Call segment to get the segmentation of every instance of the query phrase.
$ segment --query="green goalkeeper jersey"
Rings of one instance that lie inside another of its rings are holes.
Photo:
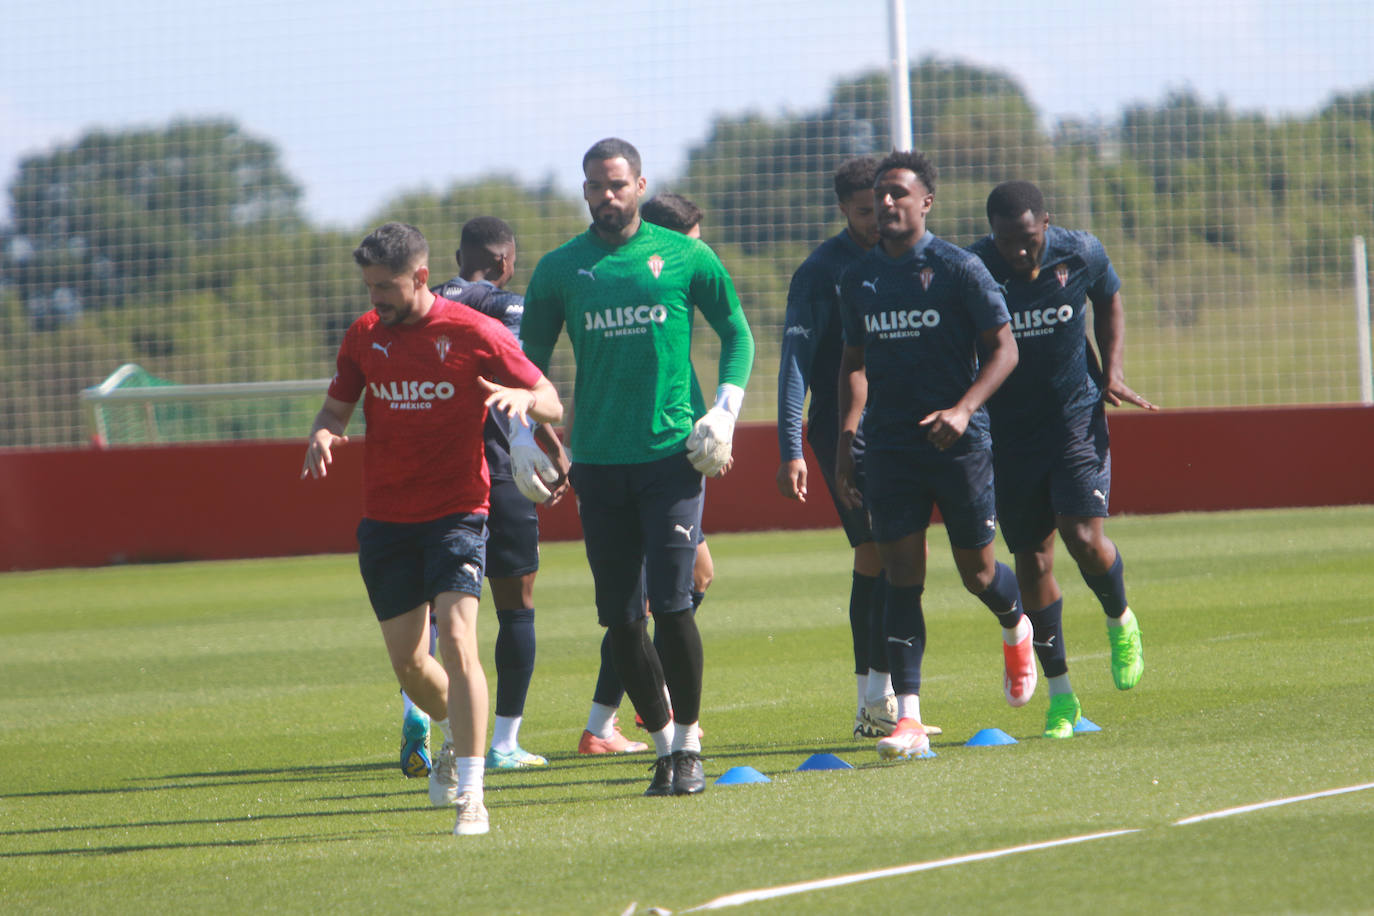
[[[527,290],[521,335],[527,357],[545,372],[560,332],[566,325],[576,361],[573,422],[570,449],[574,461],[595,464],[638,464],[684,451],[687,437],[704,408],[690,360],[694,307],[700,310],[722,341],[718,382],[745,387],[753,362],[754,342],[730,278],[715,253],[703,242],[645,222],[628,242],[612,247],[590,229],[539,259]]]

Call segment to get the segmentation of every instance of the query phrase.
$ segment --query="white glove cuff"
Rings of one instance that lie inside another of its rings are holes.
[[[714,407],[721,408],[730,414],[732,418],[738,419],[744,396],[744,388],[728,383],[723,383],[718,386]]]

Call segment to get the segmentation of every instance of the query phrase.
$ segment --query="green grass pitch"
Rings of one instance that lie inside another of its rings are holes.
[[[1001,700],[999,634],[991,615],[958,585],[940,527],[932,529],[923,714],[944,728],[934,759],[880,765],[871,741],[851,740],[853,685],[847,621],[848,551],[839,531],[712,536],[718,576],[699,617],[707,647],[704,750],[708,780],[739,764],[767,773],[771,784],[713,786],[699,799],[643,799],[650,757],[579,758],[572,752],[586,719],[599,637],[581,544],[546,544],[537,590],[539,657],[522,734],[523,746],[551,758],[547,770],[488,773],[489,836],[452,838],[452,813],[428,808],[424,783],[398,773],[399,698],[351,556],[0,574],[0,913],[623,913],[633,902],[679,912],[733,893],[1118,830],[1124,835],[802,893],[728,909],[737,913],[942,912],[1098,913],[1367,912],[1374,901],[1374,791],[1357,791],[1181,826],[1192,815],[1374,782],[1374,507],[1120,518],[1108,525],[1126,560],[1128,592],[1145,634],[1146,675],[1133,692],[1112,688],[1101,612],[1060,548],[1070,672],[1086,716],[1103,729],[1061,743],[1043,740],[1044,685],[1028,707],[1013,711]],[[796,772],[806,756],[825,750],[855,765],[852,771]],[[963,743],[982,727],[1001,727],[1020,743],[973,749]],[[480,628],[488,664],[496,625],[487,602]]]

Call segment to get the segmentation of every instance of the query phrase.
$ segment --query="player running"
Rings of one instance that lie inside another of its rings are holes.
[[[360,396],[368,431],[364,441],[364,516],[358,527],[360,569],[400,687],[440,726],[446,740],[430,774],[430,801],[437,806],[457,805],[455,835],[485,834],[490,821],[482,795],[488,694],[477,646],[476,623],[484,564],[489,483],[481,433],[488,408],[528,421],[559,422],[563,410],[554,387],[522,353],[518,344],[499,322],[429,291],[428,244],[417,228],[393,221],[370,233],[354,252],[374,308],[351,324],[339,349],[336,373],[312,428],[301,476],[324,477]],[[437,623],[442,666],[429,653],[430,612]]]
[[[862,415],[866,462],[864,492],[888,583],[885,624],[888,656],[900,716],[893,733],[877,742],[883,759],[920,756],[930,748],[920,717],[919,692],[926,631],[921,602],[926,572],[925,533],[935,504],[940,507],[957,569],[966,588],[996,615],[1004,631],[1004,696],[1013,707],[1026,704],[1034,689],[1036,676],[1029,621],[1023,616],[1014,573],[994,558],[995,516],[987,415],[982,406],[1015,366],[1017,357],[1003,296],[985,267],[975,257],[926,231],[926,216],[934,202],[935,168],[921,153],[891,153],[877,166],[875,191],[880,243],[847,270],[841,280],[844,340],[839,377],[840,440],[836,460],[836,480],[845,506],[861,506],[850,447]],[[866,370],[867,410],[855,391]]]
[[[1121,554],[1104,532],[1112,479],[1105,405],[1132,404],[1147,410],[1158,409],[1125,384],[1123,370],[1124,312],[1119,279],[1101,242],[1093,235],[1052,225],[1040,188],[1025,180],[1000,183],[986,200],[991,234],[970,246],[1005,292],[1020,355],[1019,364],[987,404],[991,421],[998,515],[1007,546],[1014,553],[1017,578],[1034,630],[1034,646],[1047,682],[1050,699],[1044,734],[1051,738],[1071,738],[1082,708],[1070,685],[1062,624],[1062,593],[1053,573],[1056,530],[1105,612],[1115,687],[1126,691],[1138,683],[1144,668],[1139,625],[1127,604]],[[1093,330],[1102,364],[1087,344],[1087,303],[1093,306]]]

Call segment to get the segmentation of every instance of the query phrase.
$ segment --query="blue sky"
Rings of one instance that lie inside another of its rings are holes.
[[[819,107],[835,79],[887,65],[887,0],[661,0],[637,4],[519,0],[478,6],[470,0],[396,0],[388,5],[334,0],[48,0],[7,5],[0,43],[0,183],[9,186],[21,155],[71,142],[92,126],[156,125],[176,116],[228,115],[281,149],[286,166],[306,188],[306,210],[317,220],[338,226],[358,226],[397,192],[498,171],[575,189],[581,152],[602,135],[624,135],[644,152],[646,176],[670,178],[682,168],[688,148],[706,137],[713,113],[804,111]],[[1374,87],[1374,5],[1367,0],[1328,0],[1306,4],[1265,0],[1160,0],[1151,4],[1049,0],[1033,4],[972,0],[963,4],[907,5],[907,39],[912,59],[931,54],[1004,69],[1019,81],[1048,124],[1060,116],[1110,118],[1131,102],[1157,102],[1168,89],[1189,86],[1208,100],[1225,99],[1234,109],[1278,114],[1311,112],[1335,92]]]

